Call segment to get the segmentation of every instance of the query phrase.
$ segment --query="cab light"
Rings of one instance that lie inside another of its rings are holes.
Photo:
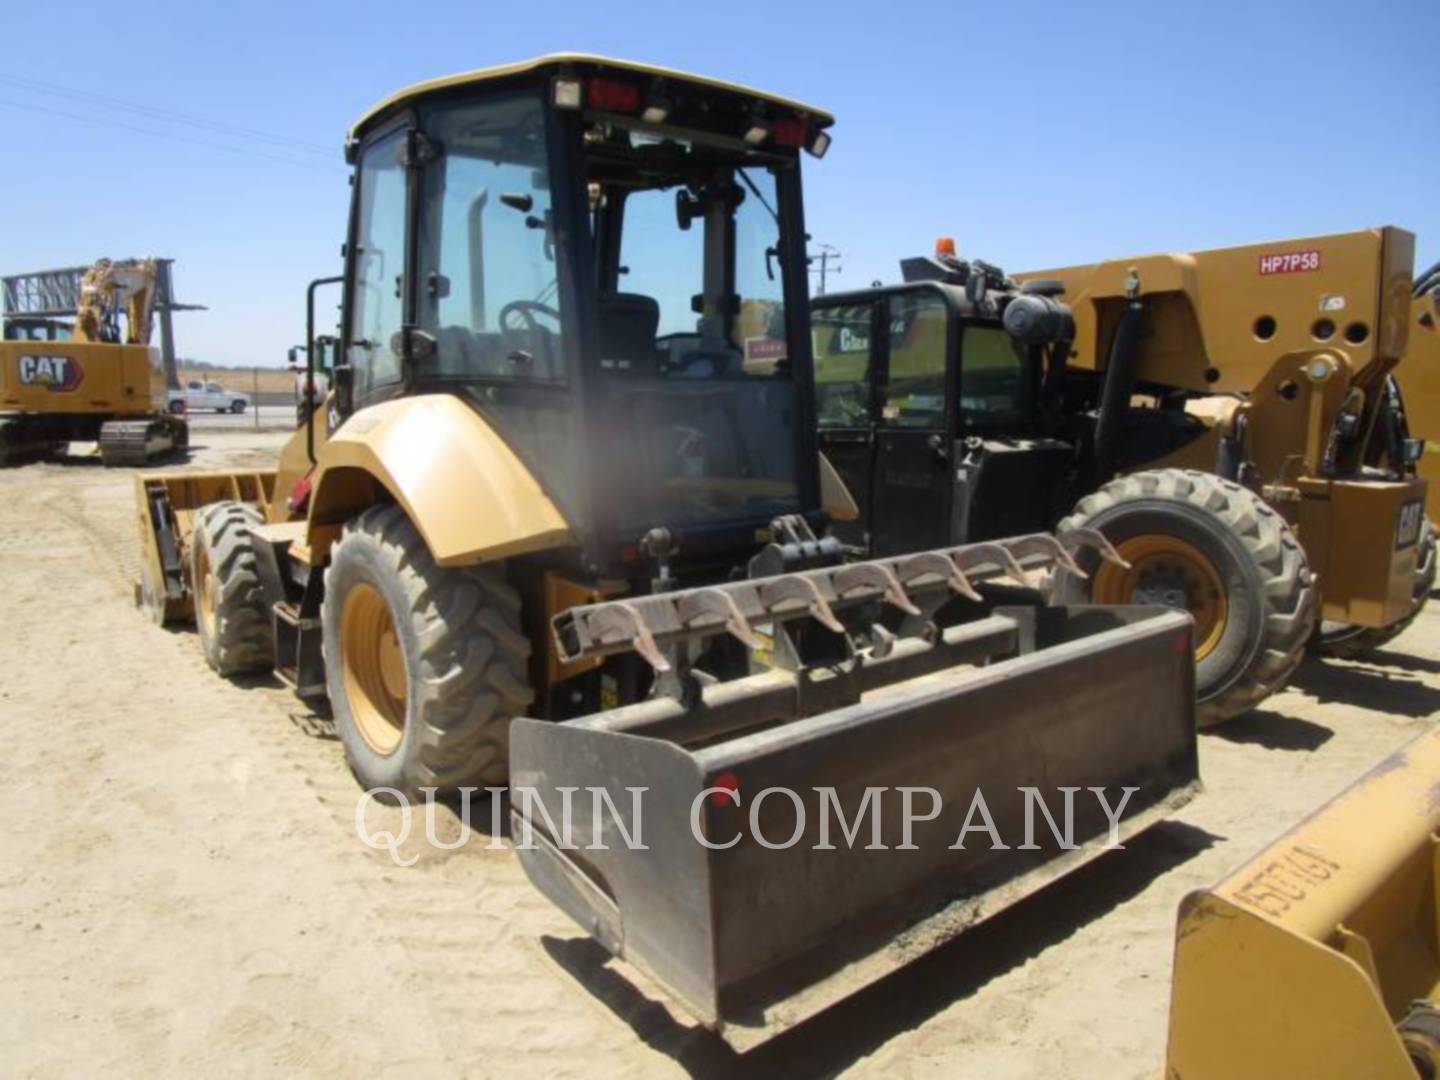
[[[957,256],[957,249],[955,239],[952,237],[947,236],[938,238],[935,242],[934,253],[937,256],[947,256],[953,258]]]
[[[593,78],[587,84],[588,105],[593,110],[621,113],[632,113],[638,111],[640,104],[640,92],[638,87],[631,83],[613,79]]]
[[[559,109],[576,110],[581,109],[583,102],[583,88],[580,80],[572,78],[559,77],[552,82],[552,100],[554,107]]]
[[[774,140],[778,145],[791,148],[798,148],[804,146],[808,127],[804,118],[798,117],[785,117],[776,120],[773,127],[773,134]]]
[[[831,142],[831,137],[827,132],[821,131],[816,133],[808,148],[810,154],[819,160],[824,157],[830,146]]]
[[[764,142],[770,134],[770,128],[758,119],[752,122],[742,137],[747,145],[757,146]]]

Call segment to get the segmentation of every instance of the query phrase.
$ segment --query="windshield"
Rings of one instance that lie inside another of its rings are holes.
[[[965,328],[961,346],[960,402],[960,421],[962,428],[1012,428],[1028,417],[1029,369],[1024,352],[1002,327],[971,325]]]
[[[626,497],[620,501],[623,531],[771,517],[798,509],[796,388],[792,377],[784,297],[787,271],[781,193],[793,160],[760,160],[739,150],[609,126],[590,139],[587,181],[597,245],[598,365],[604,387],[605,432]]]

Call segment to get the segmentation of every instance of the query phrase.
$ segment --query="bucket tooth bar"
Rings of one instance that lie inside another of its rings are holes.
[[[1104,537],[1093,529],[1075,529],[1056,536],[1043,533],[894,557],[579,606],[558,614],[552,622],[560,656],[565,662],[629,652],[639,653],[658,673],[672,670],[664,648],[727,633],[753,650],[758,644],[753,628],[810,617],[837,633],[844,629],[837,612],[879,601],[913,617],[933,610],[951,594],[980,599],[975,585],[1004,578],[1026,585],[1030,575],[1058,569],[1084,576],[1072,555],[1083,547],[1093,548],[1103,560],[1125,564]]]

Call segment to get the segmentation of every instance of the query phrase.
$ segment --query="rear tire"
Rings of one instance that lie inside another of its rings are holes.
[[[1436,534],[1434,525],[1427,519],[1423,524],[1418,553],[1419,560],[1412,595],[1413,606],[1409,614],[1388,626],[1376,628],[1361,627],[1350,624],[1324,622],[1319,628],[1317,640],[1318,651],[1325,656],[1347,659],[1358,659],[1386,645],[1406,630],[1415,620],[1424,608],[1436,583]]]
[[[527,674],[531,645],[520,629],[520,596],[506,583],[501,566],[438,568],[420,534],[399,507],[373,507],[348,524],[333,550],[326,574],[322,621],[328,691],[337,729],[351,769],[364,789],[393,788],[413,802],[427,786],[447,795],[462,787],[500,785],[508,778],[509,723],[534,701]]]
[[[1091,557],[1088,580],[1061,573],[1057,594],[1067,602],[1158,602],[1188,609],[1195,618],[1197,723],[1206,727],[1237,717],[1283,687],[1304,656],[1315,622],[1317,606],[1313,579],[1306,556],[1293,532],[1272,508],[1246,488],[1208,473],[1190,470],[1169,469],[1140,472],[1114,480],[1083,500],[1058,528],[1097,527],[1135,566],[1125,572]]]
[[[211,667],[223,676],[272,670],[275,648],[271,617],[260,578],[252,528],[264,523],[256,507],[231,500],[208,505],[199,512],[190,553],[196,621],[204,654]]]

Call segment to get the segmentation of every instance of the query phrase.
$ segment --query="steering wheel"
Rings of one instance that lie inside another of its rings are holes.
[[[686,373],[694,366],[704,363],[709,363],[710,369],[702,378],[720,377],[726,374],[732,362],[733,354],[727,350],[707,349],[702,348],[686,352],[670,363],[670,370]]]
[[[558,322],[562,319],[559,311],[541,302],[526,300],[515,300],[504,305],[498,316],[498,323],[502,331],[521,327],[510,327],[510,315],[519,315],[523,323],[523,329],[533,333],[539,333],[545,330],[536,320],[536,315],[545,316]]]

